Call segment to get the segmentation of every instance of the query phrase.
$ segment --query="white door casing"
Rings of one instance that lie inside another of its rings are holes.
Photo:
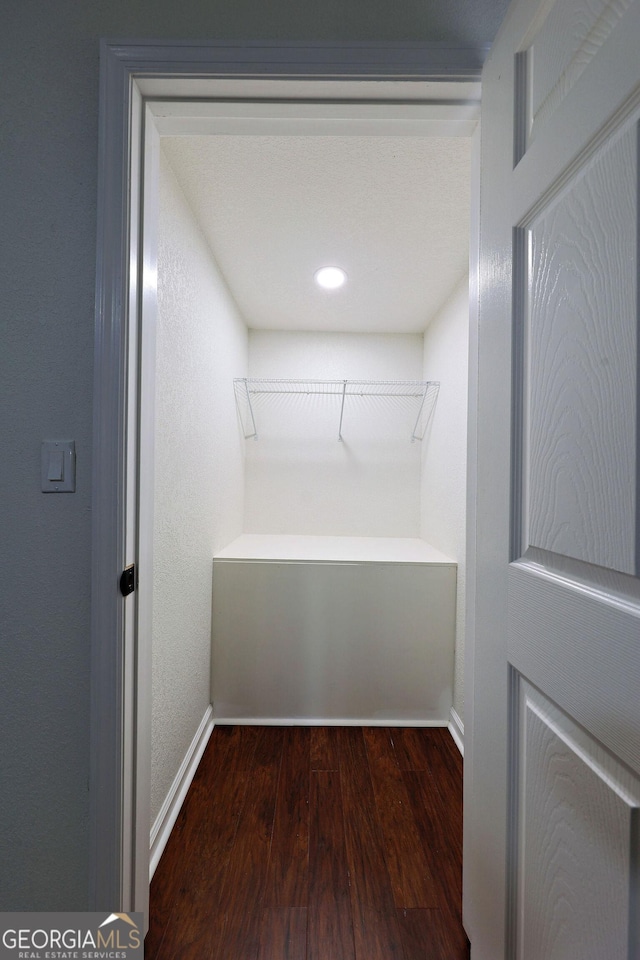
[[[475,647],[466,671],[474,709],[465,716],[465,918],[475,960],[590,960],[638,957],[640,949],[638,889],[640,781],[640,611],[638,521],[638,136],[640,128],[640,3],[515,0],[484,70],[477,412],[478,441],[471,530],[478,547],[472,586]]]
[[[475,122],[477,103],[456,102],[453,121],[441,104],[447,81],[476,81],[485,50],[436,44],[274,44],[102,43],[101,72],[93,490],[91,809],[91,904],[94,909],[143,910],[148,909],[149,833],[151,548],[153,505],[138,481],[143,473],[148,484],[153,472],[153,417],[154,331],[156,304],[155,271],[155,213],[151,199],[156,183],[160,129],[204,133],[219,123],[206,106],[213,99],[245,101],[238,120],[246,126],[246,100],[273,100],[273,81],[288,83],[282,99],[375,101],[425,99],[416,88],[431,85],[431,99],[438,101],[422,120],[437,135],[451,135],[452,125],[468,136]],[[117,589],[122,568],[135,561],[140,573],[139,589],[124,601]],[[368,110],[365,123],[378,121]],[[165,110],[157,103],[173,99]]]

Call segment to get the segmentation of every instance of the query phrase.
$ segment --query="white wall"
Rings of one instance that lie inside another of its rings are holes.
[[[424,333],[424,377],[441,382],[438,399],[428,435],[423,442],[421,537],[458,562],[458,582],[456,620],[456,648],[453,707],[464,721],[463,663],[464,659],[465,535],[468,364],[468,278],[466,275]]]
[[[213,554],[242,532],[244,441],[239,437],[233,394],[229,384],[229,371],[245,374],[247,361],[247,331],[207,245],[163,154],[160,171],[158,285],[159,307],[157,346],[153,627],[153,684],[151,814],[153,823],[210,701],[211,563]]]
[[[416,415],[416,402],[389,398],[348,398],[344,404],[343,442],[339,442],[340,396],[281,395],[257,398],[254,407],[260,439],[246,443],[245,533],[351,536],[419,537],[420,517],[420,443],[409,442]],[[251,331],[249,341],[250,377],[337,379],[422,379],[422,334],[376,335],[361,334]]]

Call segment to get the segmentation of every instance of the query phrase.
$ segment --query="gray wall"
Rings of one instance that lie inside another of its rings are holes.
[[[91,438],[98,98],[98,37],[307,40],[396,40],[489,41],[495,33],[505,0],[405,0],[394,5],[384,0],[184,0],[179,5],[171,0],[6,0],[2,3],[0,128],[3,140],[0,174],[0,203],[3,245],[0,254],[0,373],[2,526],[0,540],[0,909],[84,909],[87,904],[88,853],[90,532]],[[76,493],[44,496],[39,491],[39,447],[42,438],[75,438],[79,468]]]

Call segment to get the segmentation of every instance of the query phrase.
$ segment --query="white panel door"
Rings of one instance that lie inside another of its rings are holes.
[[[474,960],[624,960],[640,957],[639,902],[640,824],[640,631],[638,461],[638,265],[640,97],[640,2],[631,0],[515,0],[483,73],[482,164],[478,373],[478,447],[473,514],[477,556],[473,577],[475,646],[469,669],[472,709],[467,726],[467,820],[465,840],[465,916]]]

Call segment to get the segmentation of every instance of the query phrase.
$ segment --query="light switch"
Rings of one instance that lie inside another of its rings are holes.
[[[43,441],[41,451],[41,471],[42,491],[47,493],[62,492],[75,492],[75,441],[61,440],[51,441]]]
[[[49,459],[47,479],[50,481],[63,481],[64,477],[64,456],[63,451],[59,449],[54,450],[49,452]]]

